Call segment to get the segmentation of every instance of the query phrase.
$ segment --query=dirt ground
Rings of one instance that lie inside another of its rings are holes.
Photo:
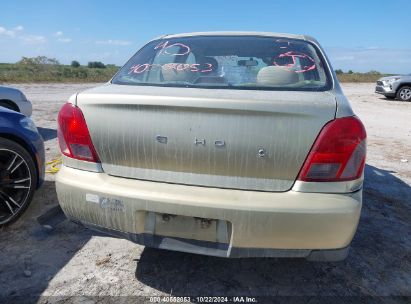
[[[67,221],[62,222],[52,231],[44,230],[37,222],[36,218],[57,204],[53,174],[47,174],[45,185],[37,192],[29,209],[19,221],[10,227],[0,231],[0,297],[13,297],[20,300],[47,302],[64,302],[72,300],[74,296],[85,296],[77,299],[85,303],[94,302],[97,296],[160,296],[164,295],[183,296],[292,296],[296,295],[313,296],[333,296],[340,299],[345,296],[364,296],[385,301],[387,296],[411,296],[411,103],[387,100],[374,93],[374,84],[343,84],[343,88],[358,116],[364,121],[368,134],[368,156],[365,176],[364,205],[358,231],[353,241],[349,257],[345,261],[336,263],[318,263],[294,259],[227,259],[151,249],[123,240],[100,235]],[[45,140],[47,160],[51,160],[59,155],[56,137],[56,118],[58,110],[71,94],[95,85],[91,84],[29,84],[15,86],[23,90],[34,106],[33,118]]]

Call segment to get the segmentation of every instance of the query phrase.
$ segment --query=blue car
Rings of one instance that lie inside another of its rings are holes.
[[[39,188],[44,180],[45,168],[45,156],[43,140],[32,120],[20,113],[1,107],[0,108],[0,227],[10,224],[21,216],[32,200],[35,190]]]

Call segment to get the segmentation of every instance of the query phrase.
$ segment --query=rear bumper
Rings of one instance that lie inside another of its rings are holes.
[[[32,114],[32,103],[28,100],[23,100],[25,101],[20,101],[18,104],[19,109],[21,113],[28,117],[30,117]]]
[[[67,216],[92,228],[127,238],[137,243],[158,248],[227,257],[304,257],[315,260],[339,260],[344,258],[348,252],[348,247],[355,233],[360,218],[362,190],[347,194],[307,193],[292,191],[277,193],[235,190],[188,186],[127,179],[110,176],[106,174],[78,170],[63,166],[56,178],[57,193],[60,204]]]
[[[33,143],[35,147],[35,156],[37,165],[38,173],[38,179],[37,188],[38,188],[43,184],[45,177],[45,154],[44,143],[42,138],[39,134],[39,139],[34,142]]]

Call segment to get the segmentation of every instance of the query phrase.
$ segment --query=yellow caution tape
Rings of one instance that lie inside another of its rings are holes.
[[[58,157],[48,162],[46,162],[46,166],[50,166],[48,167],[50,168],[46,169],[46,173],[54,174],[58,172],[60,169],[59,165],[60,166],[62,162],[62,157]]]

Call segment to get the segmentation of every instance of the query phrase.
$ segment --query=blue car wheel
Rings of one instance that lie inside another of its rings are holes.
[[[31,202],[37,183],[37,176],[36,167],[33,159],[29,153],[20,145],[15,142],[4,138],[0,138],[0,227],[7,225],[19,218]]]

